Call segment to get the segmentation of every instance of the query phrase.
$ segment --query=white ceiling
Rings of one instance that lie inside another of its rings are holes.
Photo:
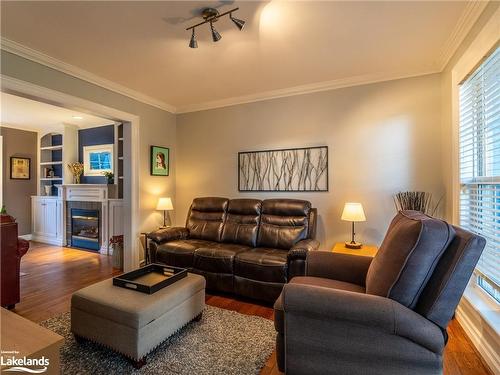
[[[463,21],[471,14],[471,3],[458,1],[274,1],[265,2],[255,1],[152,1],[45,2],[13,1],[1,3],[1,32],[4,37],[174,107],[179,113],[233,100],[270,95],[296,87],[320,87],[322,82],[374,81],[379,77],[394,78],[440,71],[460,40],[472,23]],[[201,20],[196,16],[204,6],[216,6],[221,12],[236,6],[241,7],[235,16],[248,22],[241,32],[225,17],[214,25],[224,38],[217,43],[211,42],[207,24],[197,30],[199,49],[188,49],[190,33],[185,28]]]
[[[52,131],[63,128],[63,124],[71,124],[81,128],[87,128],[113,124],[113,121],[83,113],[32,100],[2,92],[0,95],[0,104],[1,109],[0,114],[0,124],[3,126],[11,126],[16,128],[40,132],[47,131]],[[73,116],[79,116],[83,119],[74,119]]]

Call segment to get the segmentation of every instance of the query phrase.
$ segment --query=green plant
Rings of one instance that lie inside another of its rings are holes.
[[[2,205],[0,212],[0,214],[7,214],[6,206],[4,205]]]
[[[109,172],[108,171],[101,173],[107,178],[108,182],[108,183],[112,183],[114,179],[114,175],[113,172]]]

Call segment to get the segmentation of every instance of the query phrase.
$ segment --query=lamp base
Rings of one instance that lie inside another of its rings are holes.
[[[362,243],[349,241],[350,242],[345,242],[345,247],[351,249],[361,249],[362,247]]]

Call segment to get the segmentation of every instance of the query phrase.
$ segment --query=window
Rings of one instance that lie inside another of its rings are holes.
[[[476,270],[477,284],[493,297],[496,301],[500,302],[500,149],[500,48],[499,47],[460,85],[460,105],[459,154],[461,191],[460,198],[460,225],[469,230],[481,235],[486,238],[487,244]]]

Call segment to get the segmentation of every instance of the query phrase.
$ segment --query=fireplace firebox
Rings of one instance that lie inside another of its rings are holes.
[[[78,209],[74,208],[71,211],[71,246],[81,248],[99,251],[100,250],[99,231],[100,226],[99,219],[99,210]]]

